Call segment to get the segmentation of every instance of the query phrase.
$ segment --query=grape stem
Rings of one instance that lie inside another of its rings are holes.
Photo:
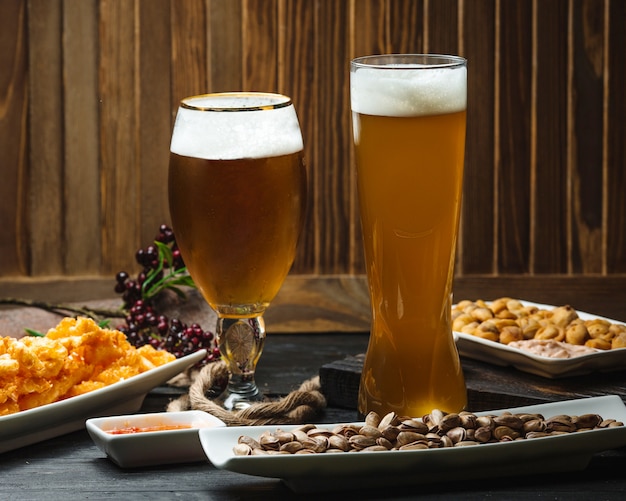
[[[125,318],[126,314],[122,309],[113,310],[107,309],[91,308],[84,306],[81,307],[64,304],[55,304],[37,300],[14,298],[0,298],[0,305],[24,306],[37,308],[59,315],[64,316],[70,313],[72,314],[86,316],[96,320],[100,318]]]

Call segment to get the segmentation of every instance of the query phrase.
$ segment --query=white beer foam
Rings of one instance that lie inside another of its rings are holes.
[[[358,67],[351,72],[351,107],[354,112],[371,115],[404,117],[450,113],[466,110],[466,90],[467,72],[466,67],[417,69],[413,66],[405,70],[403,65],[395,65],[392,69],[388,68]]]
[[[171,152],[185,156],[215,160],[227,160],[243,158],[262,158],[290,154],[303,150],[303,141],[294,105],[269,110],[227,111],[203,111],[180,107],[177,114],[170,148]],[[250,96],[243,106],[241,101],[226,97],[216,98],[201,97],[193,100],[192,104],[197,107],[255,107],[269,104],[268,98]]]

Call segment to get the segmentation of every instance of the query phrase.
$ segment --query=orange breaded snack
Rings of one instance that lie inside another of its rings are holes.
[[[65,318],[43,337],[26,337],[19,339],[8,337],[0,338],[0,416],[36,407],[95,390],[141,373],[174,360],[174,355],[164,351],[159,351],[147,345],[137,349],[130,344],[121,331],[100,328],[93,320],[85,318]]]

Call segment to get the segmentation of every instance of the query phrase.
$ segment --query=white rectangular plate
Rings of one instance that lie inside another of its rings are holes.
[[[605,372],[623,369],[626,365],[626,349],[614,349],[586,354],[564,359],[546,357],[535,354],[497,342],[484,339],[469,334],[454,332],[455,341],[460,355],[477,360],[501,366],[512,366],[522,371],[549,378],[555,378],[581,375],[599,371]],[[596,318],[603,318],[613,323],[624,323],[584,312],[577,311],[579,317],[584,320]],[[523,305],[533,305],[543,309],[553,309],[554,306],[530,302],[522,301]]]
[[[206,350],[199,351],[143,373],[100,389],[60,401],[5,416],[0,417],[0,453],[15,449],[81,429],[85,426],[85,421],[89,418],[107,415],[133,413],[139,410],[147,393],[199,361],[206,356]]]
[[[217,468],[250,475],[282,479],[293,491],[317,491],[410,484],[502,476],[523,475],[585,469],[593,454],[605,450],[626,446],[626,426],[607,428],[550,437],[472,446],[422,450],[297,455],[275,455],[235,456],[232,449],[241,434],[258,438],[263,431],[280,429],[289,430],[298,426],[271,426],[200,429],[200,441],[209,460]],[[605,396],[477,413],[477,415],[500,414],[505,411],[540,413],[546,418],[559,414],[576,415],[591,413],[626,422],[626,408],[619,396]],[[331,429],[335,424],[319,424],[320,427]]]

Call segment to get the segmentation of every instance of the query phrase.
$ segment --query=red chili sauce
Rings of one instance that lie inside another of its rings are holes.
[[[110,430],[106,430],[107,433],[115,435],[129,434],[145,432],[165,431],[172,430],[189,429],[193,427],[191,425],[183,424],[166,424],[162,425],[141,427],[132,427],[118,428]]]

